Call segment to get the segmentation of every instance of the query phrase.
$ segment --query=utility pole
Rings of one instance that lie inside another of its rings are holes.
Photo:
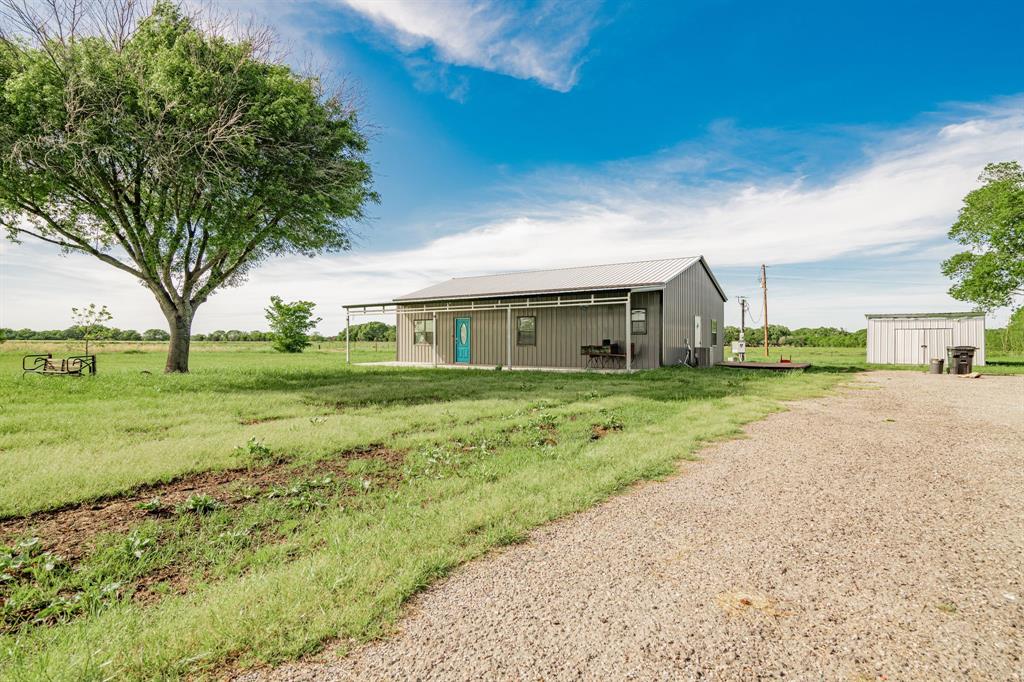
[[[769,352],[768,314],[767,299],[766,266],[762,263],[761,270],[761,274],[762,278],[761,283],[763,295],[764,334],[764,347],[765,357],[768,358]]]
[[[741,307],[741,321],[739,337],[740,342],[745,340],[745,315],[747,304],[745,295],[737,297]]]
[[[738,296],[737,298],[741,307],[741,322],[739,336],[739,355],[741,361],[745,361],[745,315],[748,303],[746,296]]]

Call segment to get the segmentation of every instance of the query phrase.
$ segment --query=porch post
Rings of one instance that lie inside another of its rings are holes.
[[[510,305],[507,309],[507,339],[506,350],[507,366],[510,370],[513,364],[512,359],[512,336],[513,332],[512,327],[512,309]]]
[[[346,309],[346,318],[345,341],[345,348],[346,364],[351,364],[350,359],[350,326],[351,316],[350,312]]]
[[[437,345],[438,328],[437,325],[437,313],[433,311],[432,316],[433,333],[432,338],[433,366],[437,366],[438,362]]]
[[[625,307],[626,315],[626,335],[625,350],[626,360],[625,364],[627,372],[631,371],[632,365],[632,358],[631,347],[632,343],[631,304],[631,291],[627,291]]]

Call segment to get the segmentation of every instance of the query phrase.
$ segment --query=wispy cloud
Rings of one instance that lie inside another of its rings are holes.
[[[964,308],[947,298],[937,263],[953,249],[944,236],[985,162],[1024,158],[1024,108],[1020,99],[994,106],[960,110],[901,130],[860,136],[865,142],[857,161],[827,175],[796,173],[788,165],[774,171],[745,157],[743,144],[729,146],[727,137],[756,138],[757,134],[717,129],[708,141],[648,157],[615,162],[596,169],[554,168],[512,181],[502,202],[465,211],[455,232],[444,216],[423,216],[443,236],[399,250],[359,252],[310,260],[282,259],[266,264],[244,287],[219,293],[199,312],[198,329],[261,327],[263,307],[271,294],[316,300],[327,331],[342,325],[341,304],[382,301],[454,275],[700,254],[706,255],[730,294],[755,293],[755,265],[766,262],[780,275],[774,282],[775,320],[793,324],[862,324],[862,313],[901,309]],[[129,323],[140,327],[160,324],[159,313],[142,289],[126,294],[124,276],[79,257],[62,260],[41,246],[2,247],[4,324],[47,326],[58,324],[47,311],[70,307],[68,296],[87,289],[76,282],[91,268],[98,301],[120,304],[122,310],[146,317]]]
[[[568,3],[545,0],[527,5],[498,3],[490,0],[449,0],[443,3],[428,3],[415,0],[336,0],[367,19],[405,53],[412,54],[426,49],[439,62],[482,69],[537,82],[556,91],[567,92],[577,83],[582,59],[581,54],[595,25],[597,4],[591,0]]]
[[[990,109],[964,120],[891,133],[864,150],[863,162],[824,181],[786,174],[772,178],[707,180],[714,167],[695,177],[688,171],[682,179],[664,169],[675,164],[689,171],[691,164],[685,158],[667,159],[660,154],[647,163],[637,160],[592,171],[550,170],[520,181],[515,188],[521,197],[501,207],[490,207],[475,227],[405,251],[350,257],[359,269],[394,271],[396,264],[415,263],[425,280],[453,272],[478,272],[699,253],[721,266],[743,266],[766,262],[785,264],[898,253],[943,236],[957,213],[963,195],[972,188],[981,169],[989,161],[1024,157],[1024,112],[1017,104]]]

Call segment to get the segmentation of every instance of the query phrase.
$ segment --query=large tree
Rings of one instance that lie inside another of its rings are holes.
[[[14,240],[30,236],[71,252],[85,253],[138,279],[154,295],[169,324],[170,340],[166,372],[187,372],[190,330],[196,311],[218,288],[239,283],[253,267],[269,257],[291,253],[308,255],[350,248],[351,222],[361,218],[367,202],[375,201],[365,141],[353,107],[338,94],[327,92],[320,78],[301,75],[271,56],[266,32],[231,38],[171,2],[158,2],[148,11],[133,0],[101,0],[93,5],[53,0],[47,12],[40,14],[38,2],[0,0],[0,223]]]
[[[1020,300],[1024,295],[1024,170],[1017,161],[988,164],[978,179],[983,185],[967,194],[957,220],[949,231],[949,237],[968,248],[943,262],[941,271],[955,282],[948,292],[956,299],[972,302],[984,310],[1020,305]]]

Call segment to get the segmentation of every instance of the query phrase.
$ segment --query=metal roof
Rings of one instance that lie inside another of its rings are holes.
[[[869,319],[898,318],[962,318],[985,317],[985,313],[977,311],[971,311],[967,312],[950,312],[928,313],[889,313],[867,314],[864,316]]]
[[[726,297],[701,256],[543,270],[512,272],[489,275],[454,278],[396,298],[396,302],[490,297],[511,295],[550,294],[569,292],[624,289],[664,285],[696,263],[702,263],[725,301]]]

